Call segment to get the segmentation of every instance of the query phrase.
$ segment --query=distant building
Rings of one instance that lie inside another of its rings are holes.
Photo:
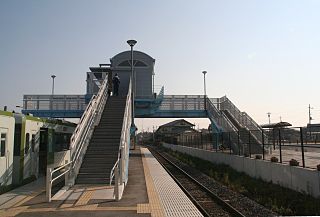
[[[157,141],[162,141],[169,142],[175,144],[177,144],[179,136],[181,139],[181,134],[191,134],[198,133],[198,131],[194,129],[195,125],[183,119],[179,119],[181,120],[176,120],[163,125],[159,127],[155,133],[155,137]]]

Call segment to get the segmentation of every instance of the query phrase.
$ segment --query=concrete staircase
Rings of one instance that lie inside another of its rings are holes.
[[[91,140],[89,144],[76,180],[76,184],[107,184],[110,182],[110,178],[109,178],[111,170],[118,158],[119,145],[120,141],[124,112],[126,104],[126,97],[115,96],[111,96],[107,101],[103,112],[101,118],[99,125],[95,128]]]

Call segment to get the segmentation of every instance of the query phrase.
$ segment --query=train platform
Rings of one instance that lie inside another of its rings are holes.
[[[117,202],[113,199],[113,188],[107,185],[76,185],[65,193],[55,197],[51,203],[45,202],[45,183],[43,178],[24,186],[18,188],[10,192],[0,195],[0,216],[15,216],[24,217],[30,216],[35,217],[44,216],[48,217],[55,216],[99,216],[150,216],[154,217],[163,216],[203,216],[160,164],[146,148],[138,147],[130,152],[129,175],[129,180],[121,200]]]

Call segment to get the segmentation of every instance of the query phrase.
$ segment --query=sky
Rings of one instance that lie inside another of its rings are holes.
[[[212,97],[220,97],[226,95],[241,111],[245,111],[260,125],[268,122],[267,112],[271,112],[271,122],[287,121],[296,126],[305,126],[308,121],[308,105],[311,104],[312,123],[320,123],[320,102],[318,98],[320,78],[320,1],[316,0],[241,0],[208,0],[204,1],[174,0],[150,1],[144,0],[90,0],[0,0],[0,110],[5,104],[11,110],[22,103],[22,94],[49,94],[51,90],[51,75],[55,73],[55,94],[84,94],[86,89],[86,73],[89,67],[108,62],[111,57],[129,48],[126,42],[129,38],[138,40],[135,49],[145,52],[156,59],[155,70],[155,85],[165,85],[165,94],[203,94],[203,70],[207,70],[207,96]],[[151,129],[169,120],[137,119],[138,128]],[[206,128],[209,121],[204,119],[193,119],[189,121]]]

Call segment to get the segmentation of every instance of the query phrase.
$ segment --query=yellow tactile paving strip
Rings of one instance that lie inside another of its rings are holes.
[[[152,178],[149,170],[148,165],[146,161],[145,155],[143,155],[142,158],[143,165],[145,177],[146,184],[149,201],[149,208],[151,212],[151,216],[154,217],[161,217],[165,216],[163,209],[158,193],[156,189]],[[143,148],[141,148],[141,153],[144,153],[145,149]]]
[[[137,204],[137,213],[151,213],[150,206],[149,204]]]
[[[94,192],[95,191],[90,190],[89,191],[85,191],[81,196],[75,205],[75,206],[79,206],[86,205],[91,198],[91,197]]]

